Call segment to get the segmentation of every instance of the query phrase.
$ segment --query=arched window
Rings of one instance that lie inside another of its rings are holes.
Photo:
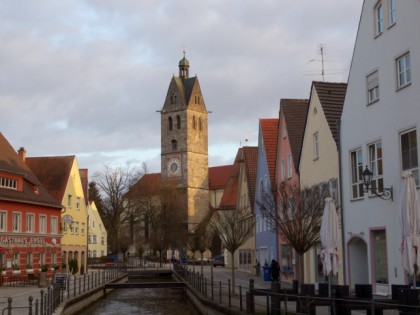
[[[168,120],[168,126],[169,130],[172,130],[173,128],[173,124],[172,117],[169,117]]]
[[[199,129],[201,132],[203,128],[202,123],[201,117],[200,116],[198,123],[199,121]]]
[[[197,117],[193,116],[192,125],[193,123],[193,129],[196,129],[196,118]]]
[[[177,141],[176,140],[172,140],[171,143],[172,151],[176,151],[177,149]]]
[[[177,129],[180,129],[181,127],[181,119],[179,115],[178,114],[176,118],[177,120]]]

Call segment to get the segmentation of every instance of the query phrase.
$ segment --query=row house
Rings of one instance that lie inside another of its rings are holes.
[[[310,95],[304,129],[299,166],[301,188],[306,187],[312,187],[317,185],[330,197],[334,199],[336,206],[337,212],[340,217],[339,178],[340,167],[339,162],[339,121],[342,113],[347,84],[343,83],[319,82],[313,82],[311,88]],[[305,263],[305,281],[312,283],[323,283],[325,280],[321,258],[321,242],[306,254],[304,259]],[[332,283],[336,283],[343,284],[343,270],[341,267],[338,277],[332,277]],[[342,260],[342,246],[339,246],[338,251],[340,260]]]
[[[366,0],[363,5],[349,76],[348,87],[341,120],[342,198],[344,221],[345,271],[346,281],[353,288],[356,283],[371,283],[375,294],[390,295],[392,284],[408,284],[410,280],[402,267],[401,259],[402,247],[402,235],[398,214],[398,207],[401,197],[400,187],[402,180],[402,173],[406,171],[412,172],[419,192],[418,143],[418,131],[420,127],[420,43],[417,31],[420,27],[418,16],[420,9],[420,1]],[[363,173],[367,168],[373,175],[371,187],[375,189],[366,191],[363,181]],[[386,195],[386,188],[392,188],[393,196]]]
[[[24,150],[20,149],[18,154],[9,143],[1,132],[0,135],[0,267],[2,271],[1,281],[9,281],[14,274],[20,274],[26,278],[48,268],[49,276],[51,278],[53,268],[61,264],[62,239],[59,227],[60,221],[61,203],[54,199],[28,166],[24,162]]]
[[[88,220],[87,204],[85,194],[87,194],[87,185],[83,186],[80,172],[78,166],[76,156],[72,155],[70,156],[30,157],[26,157],[25,162],[50,193],[56,201],[63,205],[60,221],[60,232],[62,236],[61,244],[62,248],[62,266],[64,270],[69,270],[71,265],[75,266],[77,264],[78,273],[82,274],[86,271],[87,261]]]

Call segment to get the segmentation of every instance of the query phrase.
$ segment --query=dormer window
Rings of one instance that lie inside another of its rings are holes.
[[[0,188],[6,188],[10,189],[17,190],[17,180],[15,179],[8,178],[4,177],[0,177]]]

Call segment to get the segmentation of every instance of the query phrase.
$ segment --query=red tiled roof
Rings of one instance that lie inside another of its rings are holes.
[[[248,188],[248,192],[250,203],[251,209],[254,209],[254,204],[255,198],[257,167],[258,151],[258,147],[243,147],[243,152],[245,168],[245,172]]]
[[[242,148],[240,148],[237,153],[233,167],[231,169],[231,173],[226,183],[223,195],[220,202],[219,208],[225,210],[232,210],[236,209],[238,191],[238,187],[240,170],[240,166],[241,162],[240,161],[242,154]]]
[[[141,177],[139,181],[132,186],[126,195],[129,197],[131,196],[146,197],[156,196],[160,195],[161,175],[160,173],[152,173],[150,174],[146,174]]]
[[[80,178],[81,178],[83,192],[86,205],[90,204],[89,203],[88,185],[88,169],[79,169]]]
[[[49,193],[36,176],[19,156],[1,132],[0,133],[0,172],[8,173],[23,178],[23,191],[14,190],[12,189],[0,188],[0,200],[6,201],[42,205],[60,209],[62,208],[61,203],[56,201]],[[38,189],[38,193],[34,192],[36,187]]]
[[[305,127],[309,103],[309,99],[281,99],[280,106],[280,116],[282,111],[283,113],[286,124],[287,132],[295,169],[298,170]]]
[[[264,144],[269,172],[271,187],[274,187],[275,167],[276,163],[277,151],[278,127],[279,119],[260,119],[260,123]]]
[[[347,86],[347,83],[337,83],[325,82],[313,81],[313,88],[315,88],[324,112],[325,116],[334,139],[338,146],[338,134],[337,121],[339,121],[342,113]]]
[[[75,158],[75,154],[70,156],[63,156],[41,157],[26,157],[26,163],[39,179],[49,192],[54,198],[58,202],[62,202],[67,185],[70,175],[72,166],[76,157]]]
[[[210,190],[223,189],[225,186],[234,166],[232,165],[225,165],[223,166],[209,167],[208,171],[209,183],[209,188]]]

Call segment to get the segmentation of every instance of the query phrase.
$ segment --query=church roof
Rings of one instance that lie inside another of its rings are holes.
[[[245,172],[248,188],[248,192],[250,203],[251,209],[254,209],[255,196],[256,184],[257,169],[258,151],[258,147],[243,147],[243,153],[245,168]]]
[[[209,167],[208,172],[209,170],[209,189],[212,190],[220,189],[224,189],[224,188],[229,177],[234,166],[232,165],[225,165],[223,166]]]
[[[309,99],[281,99],[280,106],[280,113],[283,113],[286,125],[288,138],[291,149],[292,156],[294,165],[297,170],[298,168],[300,159],[301,151],[305,128],[307,114],[309,103]]]
[[[190,101],[193,89],[195,84],[198,84],[198,78],[196,77],[189,78],[173,77],[173,81],[174,80],[184,104],[187,105],[191,102]]]

